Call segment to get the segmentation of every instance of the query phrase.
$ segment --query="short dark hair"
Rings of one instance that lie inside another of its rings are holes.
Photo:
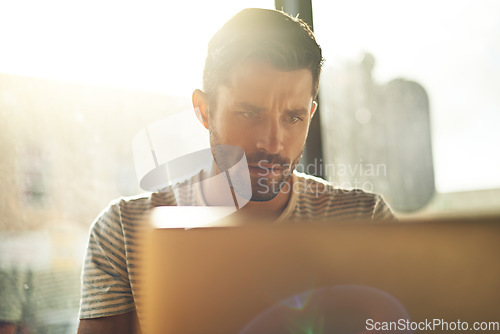
[[[317,43],[310,27],[301,19],[292,17],[282,11],[254,8],[249,8],[241,11],[235,15],[213,36],[208,45],[208,51],[203,76],[203,88],[209,99],[211,105],[215,106],[217,89],[220,85],[226,83],[233,65],[250,59],[267,60],[277,69],[286,71],[304,69],[309,69],[312,74],[313,82],[311,94],[315,99],[318,91],[320,73],[323,61],[321,48]]]

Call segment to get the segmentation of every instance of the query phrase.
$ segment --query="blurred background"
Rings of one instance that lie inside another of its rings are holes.
[[[80,272],[90,223],[113,198],[141,193],[135,174],[131,146],[133,136],[149,124],[177,112],[189,109],[192,91],[200,87],[207,43],[215,31],[236,12],[246,7],[281,8],[312,23],[325,57],[319,100],[320,110],[310,133],[317,141],[309,143],[300,169],[323,177],[342,187],[355,187],[382,193],[399,216],[413,219],[466,216],[477,217],[500,214],[500,75],[500,2],[494,0],[432,1],[361,0],[347,1],[312,1],[312,11],[302,6],[309,1],[232,1],[228,0],[171,2],[159,1],[30,1],[0,2],[0,208],[0,329],[28,333],[72,333],[76,331],[80,288]]]

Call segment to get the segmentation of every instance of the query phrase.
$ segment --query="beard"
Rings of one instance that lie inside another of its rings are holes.
[[[248,165],[245,172],[249,173],[252,191],[250,200],[262,202],[272,200],[282,191],[290,191],[292,186],[288,183],[292,174],[300,160],[303,153],[303,149],[298,155],[292,159],[284,157],[278,154],[270,154],[263,150],[255,152],[245,152]],[[212,154],[217,165],[220,170],[228,169],[227,163],[220,160],[220,153],[217,153],[215,148],[226,144],[220,143],[218,135],[214,128],[210,128],[210,143],[212,150]],[[229,184],[241,184],[240,180],[231,180]],[[283,188],[288,185],[289,188],[285,189]],[[249,172],[252,168],[252,173]],[[238,191],[232,187],[236,192]]]
[[[277,154],[268,154],[267,152],[259,151],[248,156],[247,158],[250,166],[261,166],[262,163],[271,165],[275,167],[271,167],[249,167],[258,170],[257,175],[250,174],[250,176],[252,187],[252,201],[268,201],[273,199],[282,191],[287,192],[291,190],[289,183],[290,178],[301,158],[302,152],[291,161]]]

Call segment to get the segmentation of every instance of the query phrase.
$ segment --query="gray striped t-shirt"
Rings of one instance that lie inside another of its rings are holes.
[[[82,277],[82,290],[80,310],[80,319],[87,319],[121,314],[136,309],[138,271],[137,270],[138,234],[144,223],[144,218],[153,207],[166,206],[178,205],[173,191],[167,192],[149,193],[135,197],[121,198],[112,202],[97,218],[91,226],[89,242]],[[347,190],[335,188],[329,183],[321,179],[296,172],[293,173],[290,200],[281,215],[276,219],[276,223],[286,223],[293,220],[322,220],[327,219],[333,221],[359,220],[382,221],[397,221],[390,208],[379,195],[358,190]],[[191,205],[205,205],[199,182],[194,182],[192,187],[182,187],[186,191],[178,196],[183,196],[183,204],[188,199]]]

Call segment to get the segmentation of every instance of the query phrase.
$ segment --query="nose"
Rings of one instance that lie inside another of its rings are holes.
[[[257,149],[264,150],[271,154],[276,154],[280,153],[284,148],[283,141],[283,137],[284,131],[280,128],[280,119],[273,119],[275,120],[268,119],[257,134]]]

